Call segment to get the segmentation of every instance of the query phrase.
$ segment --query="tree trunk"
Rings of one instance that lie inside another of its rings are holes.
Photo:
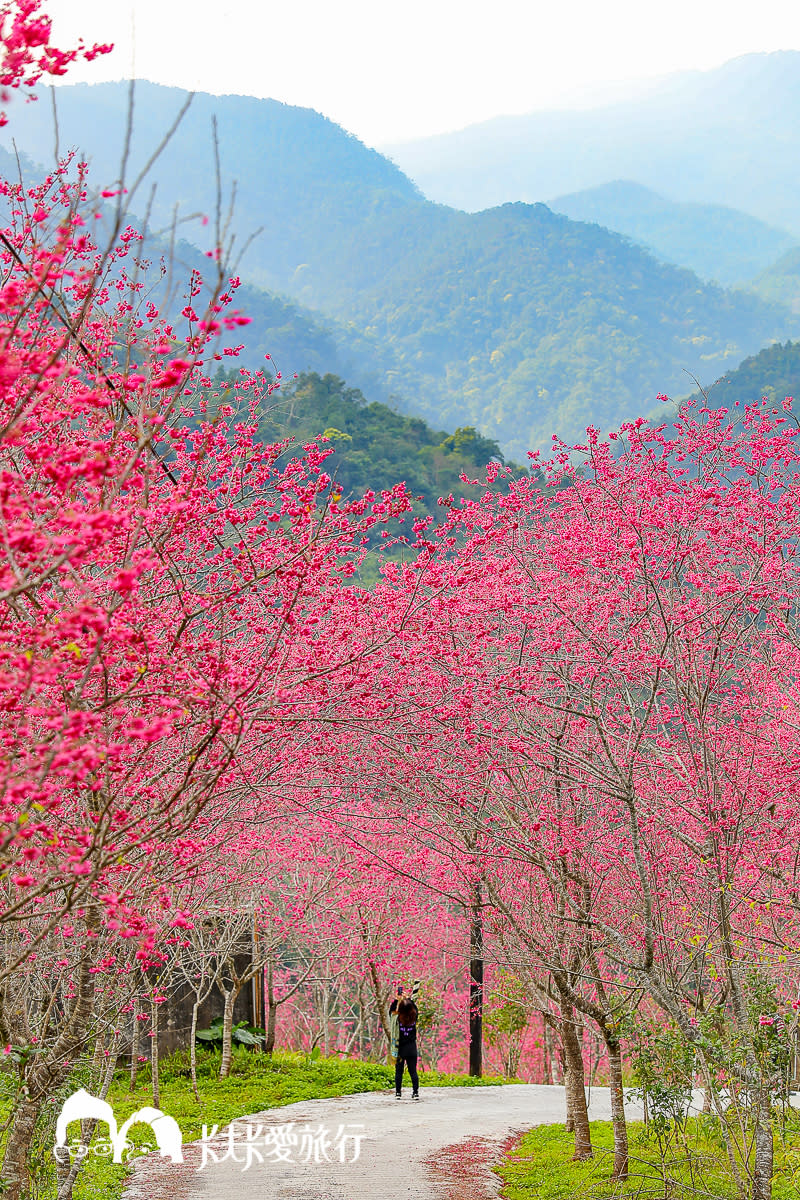
[[[510,1041],[506,1063],[506,1074],[508,1078],[513,1078],[517,1077],[520,1062],[524,1045],[524,1036],[516,1036]]]
[[[151,1073],[153,1107],[160,1108],[159,1052],[158,1042],[159,1034],[159,1016],[158,1005],[154,999],[152,1005]]]
[[[197,1078],[197,1058],[196,1037],[200,1000],[196,996],[192,1009],[192,1013],[190,1033],[190,1062],[191,1080],[192,1088],[196,1101],[200,1104],[200,1099]]]
[[[574,1133],[575,1129],[575,1124],[572,1100],[572,1089],[570,1085],[570,1068],[565,1054],[564,1070],[563,1072],[564,1078],[565,1100],[565,1131],[568,1133]]]
[[[274,1050],[276,1033],[276,1020],[278,1003],[275,998],[273,986],[273,968],[271,960],[267,967],[267,1024],[264,1050],[271,1056]]]
[[[770,1096],[768,1088],[761,1088],[758,1095],[754,1136],[754,1155],[752,1185],[752,1200],[771,1200],[774,1165],[774,1150],[772,1129],[770,1119]]]
[[[553,1061],[552,1034],[548,1022],[543,1018],[542,1022],[543,1030],[543,1075],[542,1082],[546,1085],[554,1085],[552,1065]]]
[[[257,970],[257,965],[260,960],[259,947],[259,932],[254,909],[253,915],[252,938],[251,967],[253,971],[251,982],[251,992],[252,1024],[257,1027],[261,1027],[264,1019],[264,975],[263,966]]]
[[[74,1184],[85,1161],[85,1157],[78,1156],[64,1174],[59,1177],[59,1184],[57,1194],[57,1200],[71,1200]],[[115,1070],[120,1038],[119,1030],[114,1034],[109,1051],[109,1055],[102,1084],[99,1093],[99,1098],[105,1100],[108,1095],[112,1083]],[[89,1147],[97,1125],[97,1120],[93,1118],[82,1123],[81,1145]]]
[[[369,961],[369,970],[370,980],[382,1029],[387,1039],[390,1040],[390,1028],[386,1003],[382,997],[380,983],[376,965],[373,961]]]
[[[24,1077],[25,1092],[19,1097],[8,1134],[0,1179],[6,1190],[2,1191],[3,1200],[27,1200],[30,1193],[29,1157],[38,1118],[44,1104],[67,1078],[80,1049],[81,1043],[72,1045],[70,1052],[60,1053],[58,1045],[52,1048],[48,1056],[30,1060],[31,1066]]]
[[[270,1002],[268,1008],[268,1022],[266,1034],[266,1043],[265,1047],[268,1054],[272,1055],[275,1047],[276,1035],[276,1022],[278,1006],[278,1002],[273,999]]]
[[[329,1018],[330,1016],[330,997],[328,987],[325,987],[322,998],[322,1010],[323,1022],[322,1027],[323,1057],[329,1058],[330,1036]]]
[[[129,1092],[135,1091],[137,1085],[138,1075],[139,1039],[140,1035],[139,1008],[138,1000],[135,999],[132,1014],[133,1026],[132,1035]]]
[[[480,883],[475,885],[470,913],[470,974],[469,1013],[469,1076],[482,1077],[482,1028],[484,992],[483,927]]]
[[[564,1049],[563,1040],[559,1034],[559,1046],[558,1051],[559,1063],[565,1096],[565,1131],[569,1133],[573,1133],[575,1128],[573,1115],[571,1105],[571,1089],[569,1083],[569,1063]]]
[[[359,981],[358,992],[358,1015],[357,1038],[357,1054],[359,1059],[363,1060],[365,1056],[365,1009],[363,991],[363,979]]]
[[[103,1064],[104,1060],[103,1052],[104,1048],[104,1042],[102,1037],[98,1034],[96,1037],[90,1065],[89,1082],[89,1088],[93,1094],[96,1087],[100,1086],[100,1077],[104,1072]]]
[[[5,1189],[3,1193],[4,1200],[27,1200],[30,1188],[29,1155],[38,1115],[38,1105],[22,1098],[17,1107],[9,1133],[2,1168],[2,1179]]]
[[[234,985],[230,991],[224,990],[223,1033],[222,1054],[219,1077],[220,1079],[229,1077],[232,1058],[232,1035],[234,1006],[238,994],[239,988]]]
[[[29,1156],[38,1117],[43,1106],[68,1076],[73,1065],[83,1050],[96,995],[96,977],[92,971],[96,956],[96,947],[92,944],[87,946],[80,963],[76,992],[72,1007],[65,1021],[65,1027],[47,1052],[31,1057],[25,1065],[21,1090],[7,1136],[0,1175],[4,1187],[3,1200],[27,1200],[30,1190]],[[89,910],[86,922],[88,928],[93,929],[97,923],[95,911]]]
[[[628,1178],[628,1139],[625,1113],[620,1044],[617,1040],[604,1034],[609,1060],[609,1076],[614,1143],[614,1162],[612,1178],[616,1180],[624,1180]]]
[[[565,1063],[565,1083],[568,1117],[571,1117],[574,1128],[575,1141],[574,1160],[582,1160],[592,1157],[592,1149],[585,1090],[585,1075],[583,1058],[573,1006],[566,1000],[561,1001],[561,1033]]]

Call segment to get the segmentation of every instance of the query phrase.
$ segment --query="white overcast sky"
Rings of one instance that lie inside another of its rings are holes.
[[[497,115],[553,107],[569,99],[612,97],[609,87],[691,68],[707,69],[746,52],[800,48],[800,4],[795,0],[660,0],[404,0],[281,0],[277,3],[242,0],[51,0],[43,6],[52,16],[59,46],[81,35],[87,41],[114,41],[114,55],[72,72],[66,81],[97,81],[135,76],[191,89],[269,97],[319,110],[373,146],[454,129]]]

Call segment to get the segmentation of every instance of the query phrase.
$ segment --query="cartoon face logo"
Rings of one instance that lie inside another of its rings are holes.
[[[113,1149],[112,1162],[122,1164],[124,1151],[130,1148],[126,1138],[130,1129],[136,1123],[149,1124],[153,1132],[161,1157],[169,1157],[173,1163],[183,1163],[181,1131],[175,1119],[156,1108],[147,1106],[135,1111],[119,1129],[111,1104],[81,1089],[66,1099],[57,1120],[54,1153],[60,1163],[71,1155],[67,1140],[67,1130],[70,1122],[95,1119],[108,1125],[109,1140],[101,1144],[97,1150],[105,1156]]]

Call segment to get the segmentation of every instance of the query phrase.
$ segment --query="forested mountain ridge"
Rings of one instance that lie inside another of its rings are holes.
[[[381,402],[391,397],[440,426],[473,426],[516,458],[548,443],[552,434],[578,439],[589,422],[605,428],[651,409],[658,392],[685,393],[687,371],[706,381],[768,342],[800,333],[800,319],[755,297],[704,284],[690,272],[664,264],[623,236],[555,214],[543,205],[513,204],[471,215],[427,202],[396,167],[318,114],[273,102],[234,97],[198,96],[157,164],[154,216],[166,221],[175,203],[213,214],[216,198],[210,116],[216,112],[223,178],[237,180],[235,216],[238,244],[257,226],[264,227],[240,267],[243,277],[285,293],[334,321],[338,360],[283,364],[286,372],[299,368],[342,374]],[[117,177],[126,87],[120,84],[58,89],[61,146],[78,145],[92,157],[93,178],[103,185]],[[136,90],[130,177],[159,140],[180,105],[182,93],[142,83]],[[46,104],[19,108],[14,125],[16,143],[34,157],[45,157],[53,143]],[[351,338],[358,374],[340,366]],[[187,227],[187,236],[208,238],[199,225]],[[248,329],[248,342],[264,338],[257,325]],[[372,348],[374,369],[364,369]]]
[[[705,388],[705,395],[696,391],[691,398],[695,402],[708,401],[711,407],[732,409],[737,404],[742,408],[766,398],[770,403],[780,405],[787,397],[800,398],[800,342],[788,342],[769,347],[746,359],[735,368]]]
[[[376,529],[368,537],[368,550],[396,559],[403,554],[404,540],[415,541],[411,526],[416,519],[427,516],[437,526],[446,516],[450,505],[463,497],[477,499],[487,491],[487,464],[494,462],[505,466],[492,483],[493,491],[507,491],[509,478],[529,475],[529,467],[504,461],[499,446],[470,427],[458,427],[451,433],[434,429],[421,418],[404,415],[383,404],[368,400],[361,391],[334,375],[311,372],[282,383],[259,414],[258,440],[268,444],[290,441],[287,453],[292,455],[312,441],[329,452],[324,468],[331,481],[327,494],[354,500],[369,491],[380,494],[403,482],[413,502],[411,512]],[[205,398],[205,414],[213,413],[220,403],[228,404],[239,377],[238,369],[220,370]],[[379,560],[373,552],[360,568],[360,580],[369,586],[378,578]]]
[[[394,211],[427,205],[413,183],[390,161],[317,112],[271,100],[240,96],[216,96],[197,92],[142,187],[130,200],[134,209],[143,212],[147,198],[154,226],[170,227],[177,207],[183,215],[200,211],[214,221],[217,198],[217,176],[212,122],[216,123],[221,189],[221,219],[224,224],[232,198],[237,251],[255,234],[254,241],[242,264],[242,274],[253,282],[295,294],[289,285],[304,264],[314,264],[338,238],[347,240],[354,230]],[[76,147],[87,154],[94,183],[118,180],[130,94],[127,83],[67,85],[56,89],[60,152]],[[133,94],[133,122],[126,181],[129,185],[148,161],[184,105],[188,94],[181,89],[137,81]],[[55,140],[49,89],[39,89],[37,103],[16,105],[13,114],[14,141],[38,163],[52,164]],[[11,132],[1,132],[0,145],[11,146]],[[151,203],[146,191],[158,184]]]
[[[291,436],[298,445],[326,437],[333,452],[326,468],[341,494],[354,498],[369,489],[376,491],[387,490],[404,480],[410,493],[421,500],[418,511],[436,515],[439,497],[471,494],[473,489],[459,478],[463,473],[470,478],[486,477],[484,469],[490,461],[504,462],[499,446],[470,427],[459,427],[451,434],[431,427],[421,418],[404,415],[378,402],[368,401],[362,392],[334,375],[313,372],[300,375],[273,394],[271,409],[262,416],[258,430],[263,441],[272,442]],[[528,473],[527,468],[509,462],[509,469],[516,475]]]
[[[251,321],[238,362],[251,369],[281,370],[283,374],[318,372],[339,375],[370,394],[388,398],[385,380],[398,367],[389,350],[375,338],[313,311],[294,301],[245,281],[236,290],[235,306],[245,312]],[[208,275],[208,261],[200,250],[183,237],[155,233],[148,225],[144,244],[135,252],[141,279],[146,279],[147,296],[167,318],[176,321],[188,298],[188,284],[192,272]],[[0,176],[13,180],[22,172],[27,178],[43,170],[24,154],[18,158],[0,145]],[[95,235],[100,245],[109,237],[114,217],[113,204],[103,201],[97,207],[98,220]],[[241,328],[223,340],[226,345],[241,344]],[[134,211],[125,218],[138,230],[146,227]]]
[[[420,407],[425,414],[450,425],[467,419],[516,457],[547,443],[553,433],[578,438],[590,420],[603,428],[650,409],[659,391],[686,392],[687,371],[702,378],[715,377],[744,356],[749,337],[762,346],[778,325],[793,333],[794,323],[776,308],[767,308],[754,297],[702,284],[692,273],[660,263],[636,245],[601,228],[572,222],[542,206],[508,205],[451,222],[446,238],[419,243],[414,256],[399,260],[371,288],[364,279],[351,300],[353,316],[401,359],[412,374],[400,383],[401,394],[420,396],[413,388],[416,378],[422,383]]]
[[[724,205],[672,201],[648,188],[628,180],[618,180],[587,190],[560,197],[550,202],[549,207],[575,220],[595,223],[630,237],[649,249],[661,260],[693,270],[699,277],[726,285],[744,283],[772,265],[779,257],[797,245],[798,238]]]

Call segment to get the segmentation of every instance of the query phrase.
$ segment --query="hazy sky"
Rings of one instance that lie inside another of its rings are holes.
[[[183,0],[52,0],[44,6],[52,16],[62,45],[75,38],[116,42],[114,55],[72,73],[69,79],[95,81],[131,76],[218,93],[243,93],[315,108],[374,145],[450,130],[496,115],[552,107],[579,94],[602,95],[604,87],[688,68],[710,68],[745,52],[800,48],[800,4],[795,0],[675,0],[657,5],[640,0],[406,0],[403,4],[375,0],[282,0],[278,3]]]

